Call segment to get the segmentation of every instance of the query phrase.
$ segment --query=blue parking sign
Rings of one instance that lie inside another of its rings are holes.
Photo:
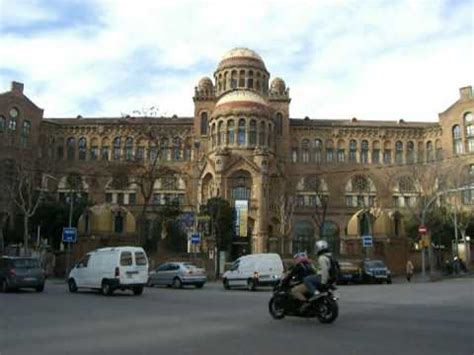
[[[73,227],[64,227],[63,230],[62,237],[62,241],[66,243],[75,243],[77,240],[77,229]]]
[[[191,239],[191,243],[194,244],[199,244],[200,242],[200,235],[198,234],[192,234]]]
[[[372,247],[373,245],[373,240],[372,236],[362,236],[363,247]]]

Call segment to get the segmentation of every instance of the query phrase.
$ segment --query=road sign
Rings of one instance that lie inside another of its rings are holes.
[[[420,225],[418,229],[419,234],[426,234],[427,232],[427,227],[424,225]]]
[[[192,234],[191,239],[191,243],[194,244],[199,244],[201,240],[200,239],[200,235],[198,234]]]
[[[63,230],[62,237],[62,241],[65,243],[75,243],[77,240],[77,229],[73,227],[64,227]]]
[[[372,236],[362,236],[362,239],[363,247],[372,247],[373,245],[373,240]]]

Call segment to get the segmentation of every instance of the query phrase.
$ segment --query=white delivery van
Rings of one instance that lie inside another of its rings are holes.
[[[136,296],[142,294],[143,288],[147,282],[148,276],[148,261],[145,251],[140,247],[123,246],[119,247],[102,248],[88,253],[81,259],[69,273],[68,282],[69,292],[76,292],[79,288],[100,289],[104,295],[111,295],[113,291],[118,289],[122,290],[131,289]]]
[[[253,254],[242,256],[236,260],[228,271],[224,273],[223,280],[224,288],[229,289],[232,287],[245,287],[252,291],[258,286],[272,286],[279,282],[283,273],[283,264],[279,255],[272,253],[263,253],[261,254]]]

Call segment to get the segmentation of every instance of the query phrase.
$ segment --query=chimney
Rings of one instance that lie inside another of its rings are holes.
[[[472,86],[466,86],[468,87],[464,87],[460,88],[460,96],[461,100],[467,100],[472,98]]]
[[[18,94],[23,94],[24,84],[19,82],[13,81],[12,80],[11,87],[11,91]]]

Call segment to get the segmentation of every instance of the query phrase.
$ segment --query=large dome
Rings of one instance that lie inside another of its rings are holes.
[[[217,71],[227,67],[238,66],[244,65],[245,66],[250,66],[262,69],[266,71],[265,65],[261,56],[254,51],[250,49],[246,48],[234,48],[226,53],[221,59]]]

